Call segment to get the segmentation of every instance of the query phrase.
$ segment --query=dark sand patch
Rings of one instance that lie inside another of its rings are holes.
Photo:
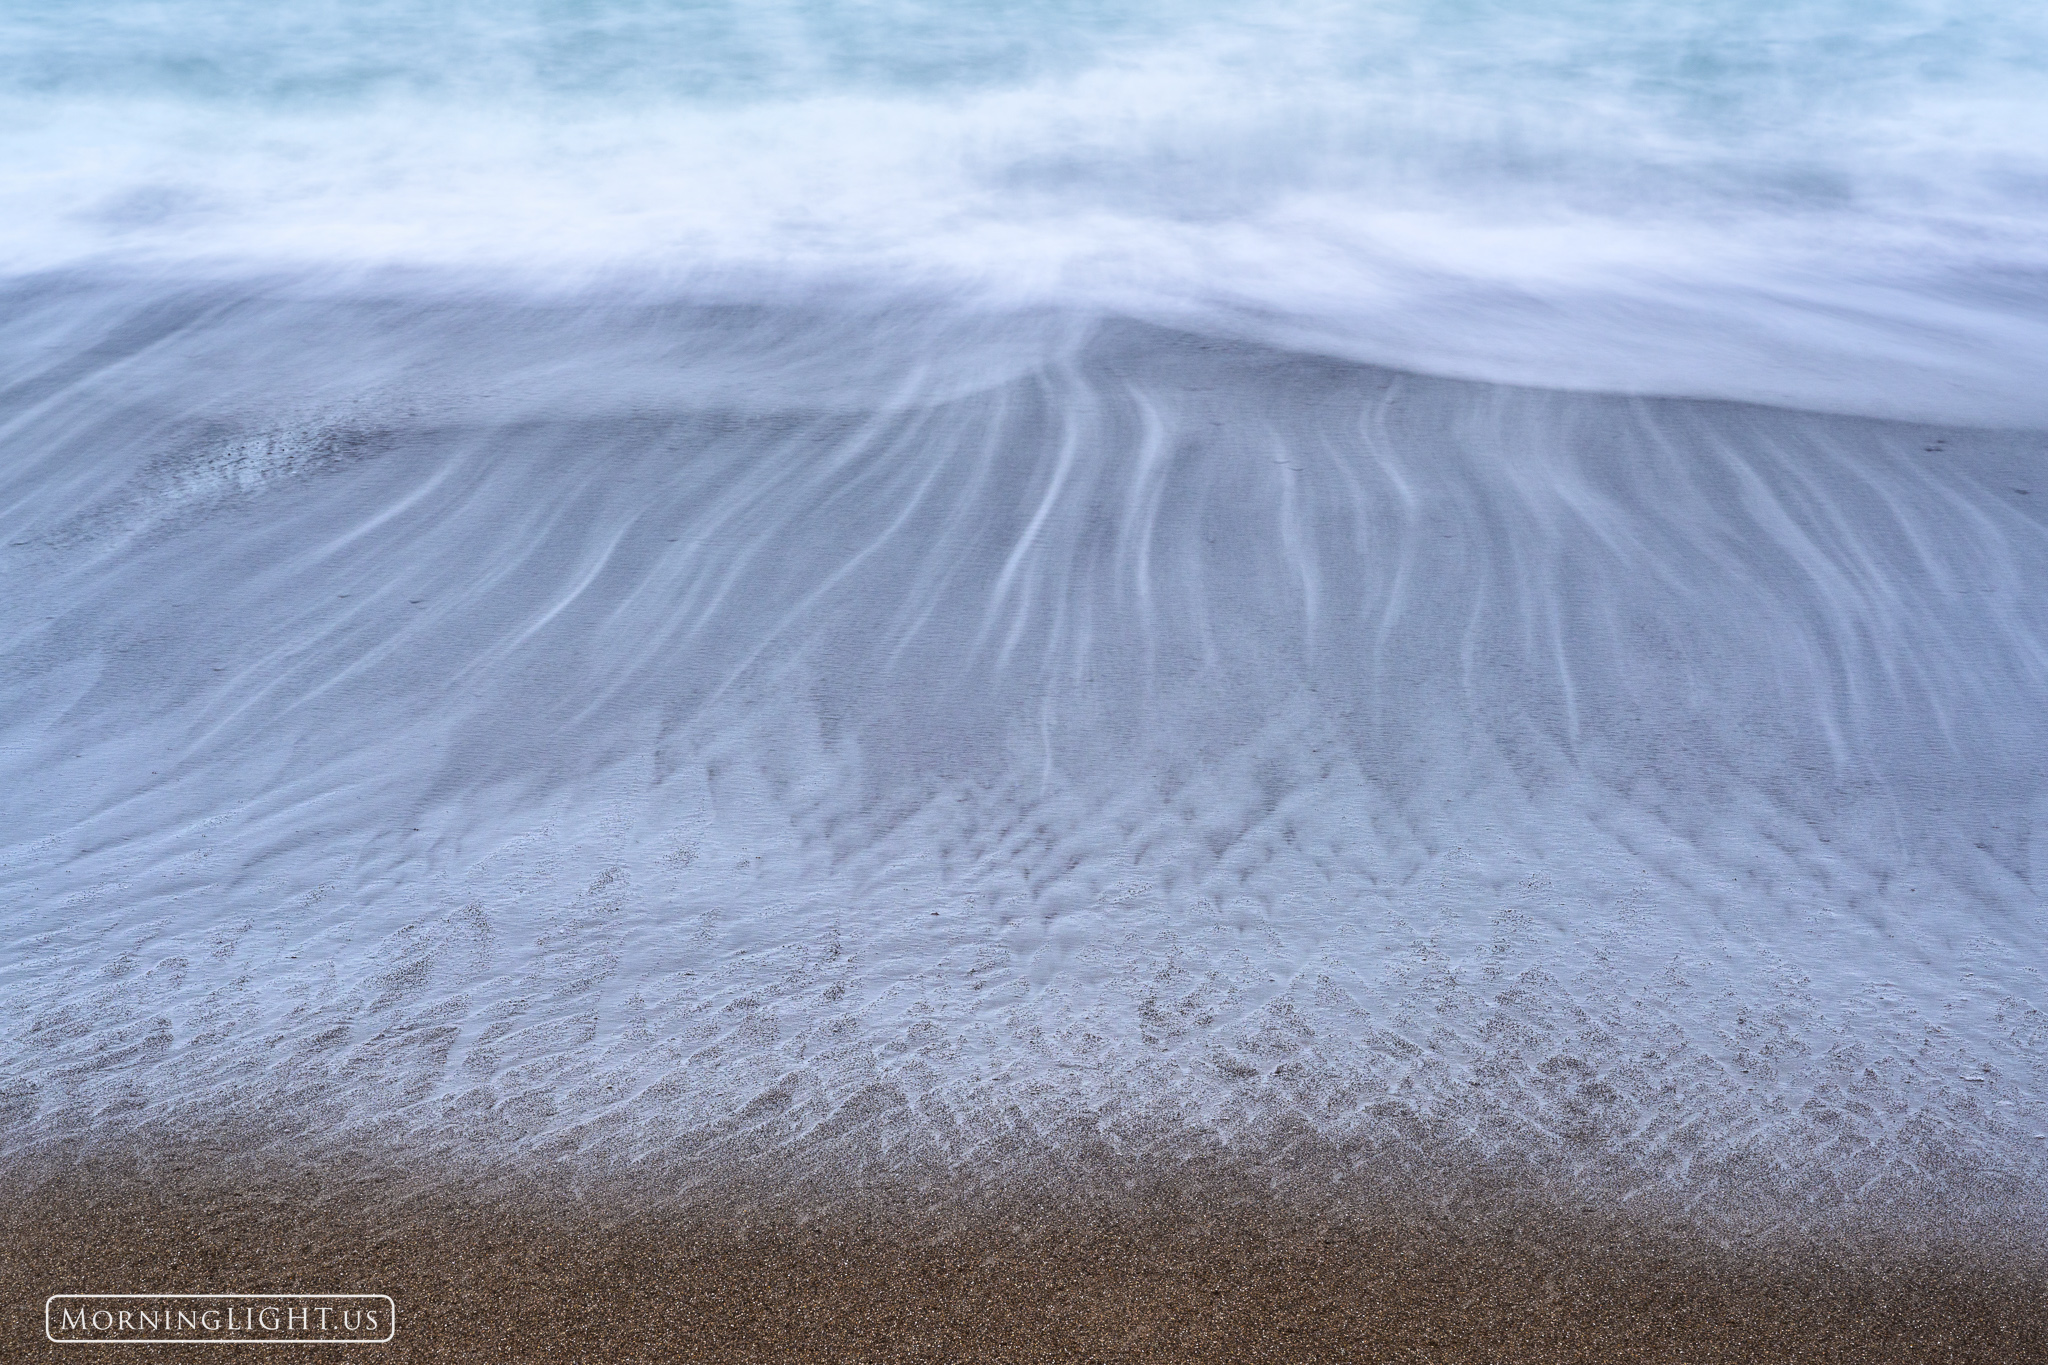
[[[1986,1361],[2048,1361],[2048,1274],[2025,1240],[1994,1228],[1930,1230],[1887,1223],[1736,1242],[1687,1229],[1685,1219],[1589,1208],[1501,1188],[1482,1200],[1362,1195],[1307,1199],[1231,1168],[1190,1164],[1142,1178],[1105,1169],[968,1190],[913,1182],[727,1181],[666,1198],[645,1171],[589,1183],[456,1179],[361,1161],[237,1163],[214,1152],[195,1160],[76,1159],[9,1168],[0,1257],[6,1359],[190,1360],[218,1355],[206,1348],[55,1346],[42,1340],[42,1301],[51,1292],[370,1291],[395,1297],[400,1329],[390,1347],[271,1347],[233,1351],[234,1359],[851,1361],[872,1360]]]

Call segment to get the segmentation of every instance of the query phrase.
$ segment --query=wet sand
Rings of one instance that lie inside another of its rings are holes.
[[[51,1292],[382,1292],[398,1302],[398,1333],[389,1347],[263,1347],[262,1359],[733,1361],[883,1360],[2048,1361],[2048,1274],[2026,1238],[1995,1226],[1918,1228],[1894,1221],[1735,1240],[1688,1226],[1685,1217],[1565,1204],[1505,1185],[1435,1200],[1417,1191],[1306,1198],[1248,1169],[1185,1163],[1149,1174],[1104,1168],[955,1189],[914,1181],[700,1180],[687,1198],[662,1196],[668,1176],[439,1178],[429,1163],[279,1161],[197,1147],[185,1156],[96,1153],[9,1167],[0,1255],[7,1359],[192,1360],[201,1348],[58,1346],[43,1341],[42,1301]]]

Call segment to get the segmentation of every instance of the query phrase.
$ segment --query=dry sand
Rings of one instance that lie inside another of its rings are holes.
[[[70,1152],[9,1165],[0,1258],[6,1359],[213,1359],[208,1347],[52,1346],[42,1339],[42,1301],[54,1292],[359,1291],[390,1293],[400,1308],[396,1339],[386,1347],[260,1347],[261,1358],[499,1361],[812,1360],[2024,1361],[2048,1359],[2048,1278],[2034,1242],[1999,1226],[1881,1220],[1734,1239],[1689,1225],[1683,1213],[1590,1208],[1500,1182],[1311,1196],[1251,1165],[1183,1163],[1152,1171],[1106,1164],[964,1188],[913,1179],[701,1179],[684,1198],[648,1167],[595,1180],[513,1174],[452,1176],[428,1162],[362,1157],[318,1161],[201,1145],[140,1153]]]

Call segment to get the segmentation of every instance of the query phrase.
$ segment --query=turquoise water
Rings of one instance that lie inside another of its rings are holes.
[[[0,248],[18,273],[101,265],[211,271],[449,267],[559,284],[602,276],[697,290],[851,281],[1207,318],[1378,361],[1485,379],[1718,396],[1996,424],[2048,422],[2040,356],[2048,352],[2048,16],[2015,5],[1422,4],[521,4],[127,4],[14,6],[0,26]]]

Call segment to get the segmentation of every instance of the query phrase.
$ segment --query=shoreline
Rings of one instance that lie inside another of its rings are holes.
[[[21,914],[7,961],[0,1170],[12,1312],[59,1292],[371,1292],[402,1305],[391,1359],[822,1358],[2040,1359],[2048,1221],[2037,801],[2048,550],[2038,434],[1947,431],[1734,405],[1477,387],[1139,322],[789,308],[589,308],[193,294],[152,310],[51,291],[11,344],[54,387],[22,409],[22,492],[9,554],[46,592],[3,605],[21,653],[1,755],[14,832],[0,868]]]

